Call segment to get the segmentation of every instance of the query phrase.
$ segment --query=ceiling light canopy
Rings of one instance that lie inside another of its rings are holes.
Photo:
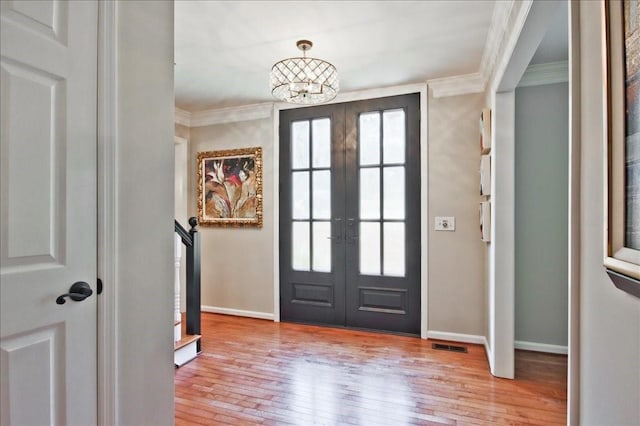
[[[300,40],[295,44],[303,53],[303,57],[288,58],[280,61],[273,65],[270,76],[270,84],[273,96],[286,102],[307,105],[327,102],[335,98],[339,89],[338,75],[335,67],[330,63],[320,59],[306,57],[306,52],[312,48],[312,42],[307,40]]]

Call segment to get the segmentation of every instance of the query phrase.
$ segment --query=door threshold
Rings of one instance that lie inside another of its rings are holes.
[[[369,328],[355,327],[331,324],[303,321],[281,320],[282,323],[300,324],[301,325],[317,326],[326,328],[341,329],[353,331],[370,332],[368,333],[385,334],[406,337],[420,338],[420,334],[401,332],[391,330],[373,329]]]

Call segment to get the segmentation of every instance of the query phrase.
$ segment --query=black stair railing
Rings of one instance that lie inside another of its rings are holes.
[[[196,227],[199,224],[194,216],[189,219],[190,230],[188,231],[175,219],[175,231],[181,238],[182,242],[186,247],[186,333],[189,335],[197,335],[201,334],[201,270],[200,235]],[[201,348],[201,343],[198,339],[197,346],[197,351],[200,352]]]

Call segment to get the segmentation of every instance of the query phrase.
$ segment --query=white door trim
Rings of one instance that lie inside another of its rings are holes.
[[[402,95],[414,93],[420,93],[420,136],[421,140],[420,153],[420,161],[421,167],[420,174],[421,196],[421,293],[421,338],[427,339],[428,321],[428,236],[429,232],[428,223],[428,119],[427,107],[428,89],[426,83],[396,86],[379,89],[365,90],[340,94],[332,103],[348,102],[390,96]],[[280,322],[280,297],[279,248],[279,168],[279,111],[296,107],[289,104],[275,103],[273,107],[273,146],[274,158],[273,167],[275,183],[273,205],[274,231],[273,262],[274,314],[273,318],[275,322]]]
[[[279,184],[280,180],[279,171],[279,125],[280,127],[279,117],[280,107],[274,103],[272,112],[273,132],[273,163],[272,167],[274,176],[273,180],[274,184],[273,197],[272,203],[273,207],[272,215],[273,219],[273,289],[274,298],[273,303],[273,318],[274,322],[280,322],[280,273],[279,266],[280,262],[279,243]]]
[[[98,277],[102,279],[104,288],[102,294],[98,298],[98,328],[97,332],[98,374],[98,425],[119,425],[117,391],[118,387],[117,300],[118,275],[117,252],[118,243],[117,236],[117,191],[118,185],[117,162],[117,58],[118,2],[99,2],[98,19],[98,157],[98,203],[97,256]]]

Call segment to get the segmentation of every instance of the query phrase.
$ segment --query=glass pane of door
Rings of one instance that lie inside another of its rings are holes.
[[[299,121],[297,122],[293,122],[291,128],[291,147],[292,169],[303,169],[309,167],[309,121]]]
[[[292,222],[292,266],[294,270],[305,271],[310,270],[310,237],[309,222],[306,221],[302,222]]]
[[[403,164],[405,161],[406,138],[405,133],[405,111],[402,109],[384,111],[383,116],[383,160],[384,164]]]
[[[405,167],[385,167],[383,173],[383,190],[384,196],[383,205],[384,203],[383,216],[386,219],[405,219]]]
[[[322,119],[317,119],[313,120],[312,125],[313,132],[312,136],[313,142],[313,167],[317,168],[324,167],[330,167],[331,142],[330,135],[330,118],[324,118]]]
[[[331,272],[331,241],[330,237],[331,231],[331,223],[327,221],[325,222],[313,222],[313,271],[320,272]]]
[[[374,165],[380,163],[380,116],[379,112],[374,112],[370,113],[365,113],[360,115],[359,124],[359,139],[360,165]]]
[[[316,219],[331,219],[331,174],[330,170],[312,171],[312,182],[313,218]]]
[[[309,172],[306,171],[302,172],[292,172],[292,215],[293,219],[308,219],[309,217],[310,204],[309,193]]]
[[[370,168],[360,169],[360,219],[380,219],[380,175],[379,168],[375,168]]]
[[[377,222],[362,222],[360,225],[359,239],[360,243],[359,247],[360,251],[360,273],[363,275],[380,275],[380,224]]]
[[[384,235],[384,251],[383,255],[384,261],[383,270],[383,274],[387,276],[405,276],[405,224],[401,222],[385,222],[383,231]]]

